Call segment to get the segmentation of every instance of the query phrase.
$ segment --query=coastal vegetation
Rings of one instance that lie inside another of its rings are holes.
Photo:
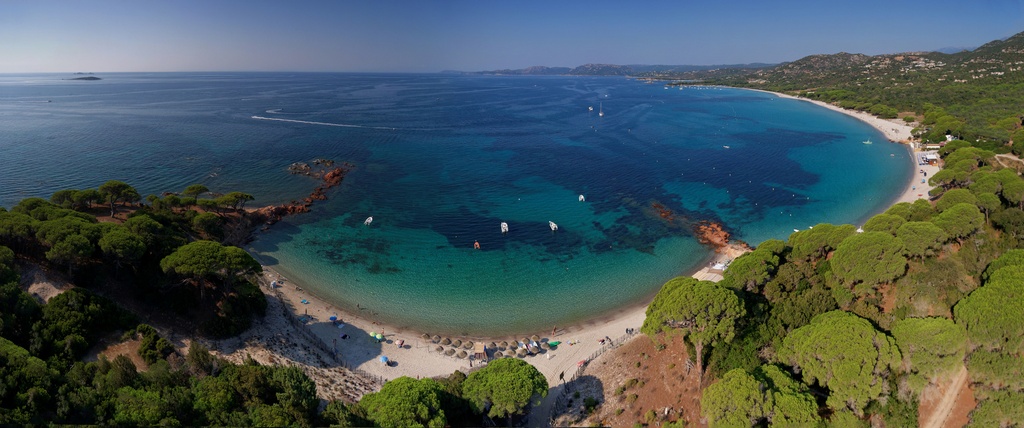
[[[51,199],[27,198],[9,210],[0,209],[0,361],[0,425],[56,424],[287,426],[477,426],[484,417],[500,421],[521,417],[530,404],[547,393],[547,380],[538,370],[520,359],[498,360],[468,377],[459,371],[439,380],[398,378],[356,403],[332,401],[321,409],[314,382],[298,367],[261,365],[250,358],[238,365],[214,356],[196,339],[186,351],[178,350],[158,329],[139,320],[152,320],[179,333],[215,338],[232,336],[248,328],[253,317],[262,316],[268,303],[253,279],[263,268],[247,252],[231,244],[232,229],[252,227],[253,220],[243,207],[252,197],[239,191],[216,196],[204,185],[188,186],[182,193],[142,198],[128,183],[112,180],[95,189],[69,189],[55,192]],[[19,287],[21,269],[56,270],[78,285],[41,302]],[[110,336],[138,340],[139,365],[122,354],[111,360],[102,355],[86,361],[91,348]]]
[[[784,426],[822,421],[864,424],[872,414],[896,426],[917,424],[917,406],[924,388],[947,380],[966,368],[979,404],[971,415],[972,426],[997,426],[1024,418],[1024,383],[1019,381],[1024,332],[1018,320],[1024,313],[1024,252],[1021,248],[1021,186],[1024,180],[1016,170],[1002,167],[995,153],[965,144],[952,144],[952,149],[943,152],[946,167],[932,178],[934,202],[900,203],[868,220],[860,231],[851,225],[822,224],[791,234],[787,241],[770,240],[735,260],[718,284],[681,277],[667,282],[648,309],[644,332],[659,342],[663,334],[682,333],[699,370],[707,360],[707,375],[716,379],[703,391],[702,410],[710,426]],[[720,311],[721,302],[738,301],[739,310]],[[713,290],[716,295],[728,293],[712,301],[703,297]]]
[[[681,336],[702,384],[701,409],[710,426],[864,425],[879,419],[889,426],[915,426],[923,392],[966,370],[978,404],[970,416],[972,426],[1009,426],[1024,419],[1024,326],[1024,180],[1015,166],[1024,150],[1019,65],[1011,59],[1024,51],[1024,36],[1019,35],[958,54],[923,53],[874,56],[842,54],[815,56],[777,67],[721,73],[704,70],[708,82],[782,91],[916,124],[921,142],[950,142],[939,150],[946,167],[930,178],[932,199],[894,205],[861,226],[819,224],[783,239],[766,241],[732,263],[719,284],[680,277],[667,282],[649,306],[642,332],[661,345]],[[237,365],[215,357],[197,340],[184,352],[160,334],[160,325],[174,324],[196,336],[229,337],[248,328],[268,305],[254,280],[261,265],[238,246],[255,224],[243,208],[254,197],[238,191],[218,195],[199,183],[174,194],[141,196],[131,185],[114,179],[95,188],[56,191],[49,200],[29,197],[0,215],[0,424],[463,426],[514,421],[547,392],[548,380],[530,364],[514,358],[499,359],[474,372],[435,379],[396,378],[357,402],[320,402],[313,382],[300,368],[262,365],[251,359]],[[57,272],[77,285],[42,303],[20,288],[18,278],[25,268]],[[97,342],[112,337],[138,338],[141,367],[127,357],[85,359]],[[590,66],[579,73],[624,73],[621,67]],[[292,210],[276,206],[273,216]]]

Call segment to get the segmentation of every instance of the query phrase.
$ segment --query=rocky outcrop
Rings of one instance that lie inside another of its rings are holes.
[[[695,236],[701,244],[710,246],[714,248],[716,252],[720,252],[724,249],[731,246],[737,246],[749,250],[749,245],[741,241],[738,241],[730,243],[730,239],[731,235],[720,223],[707,220],[703,220],[694,224],[693,229]]]
[[[334,161],[321,159],[313,160],[313,165],[321,168],[314,168],[305,163],[297,163],[290,165],[288,169],[290,173],[305,175],[320,179],[321,183],[303,200],[294,200],[286,204],[264,207],[250,211],[247,215],[253,225],[264,223],[264,228],[277,222],[286,216],[296,214],[309,212],[314,202],[327,199],[327,190],[340,185],[348,172],[354,167],[347,162],[336,168]]]

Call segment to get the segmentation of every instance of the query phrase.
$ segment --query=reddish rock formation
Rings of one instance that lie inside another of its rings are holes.
[[[250,218],[256,223],[263,223],[270,225],[289,215],[309,212],[314,202],[327,199],[326,191],[340,184],[346,175],[352,168],[351,164],[345,163],[341,166],[325,171],[311,171],[307,168],[298,170],[294,165],[289,168],[290,172],[315,177],[321,179],[321,184],[314,189],[309,196],[300,201],[293,201],[282,205],[265,207],[254,210],[249,213]],[[334,161],[319,160],[314,163],[333,167]]]
[[[651,207],[658,213],[659,217],[665,220],[671,224],[674,220],[674,213],[670,210],[664,206],[656,202],[652,202]]]
[[[730,246],[730,238],[730,233],[726,231],[720,223],[704,220],[693,225],[693,229],[695,236],[701,244],[712,246],[716,252],[720,252],[725,248]],[[741,241],[731,244],[742,248],[749,249],[749,245]]]

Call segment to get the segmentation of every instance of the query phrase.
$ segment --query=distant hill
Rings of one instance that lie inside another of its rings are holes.
[[[1021,101],[1024,97],[1024,32],[1005,39],[992,41],[972,50],[949,54],[938,52],[912,52],[875,55],[844,53],[812,55],[773,67],[753,69],[703,70],[674,74],[663,77],[681,80],[695,80],[703,83],[755,88],[795,94],[870,112],[885,117],[894,117],[901,112],[915,112],[922,116],[937,105],[946,110],[932,116],[951,116],[957,120],[943,130],[994,149],[1011,140],[1011,135],[1019,130],[1024,111]],[[927,131],[928,122],[921,132]]]
[[[71,80],[77,80],[90,81],[103,80],[99,77],[93,76],[86,76],[84,77],[79,77],[68,79]]]
[[[570,75],[593,76],[624,76],[657,78],[687,72],[717,70],[745,70],[766,68],[775,66],[775,64],[752,63],[752,64],[708,65],[647,65],[637,64],[627,65],[605,64],[585,64],[573,68],[563,67],[534,66],[521,69],[505,69],[469,72],[450,70],[441,71],[445,74],[498,75]]]

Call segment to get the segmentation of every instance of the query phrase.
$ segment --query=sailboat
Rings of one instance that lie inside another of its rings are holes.
[[[364,226],[365,225],[369,226],[372,222],[374,217],[370,216],[369,217],[368,216],[364,222]]]
[[[508,226],[507,222],[501,222],[500,225],[500,229],[502,234],[507,234],[509,229]]]
[[[551,221],[549,221],[549,226],[550,228],[553,232],[558,230],[558,225],[555,223]]]
[[[601,103],[599,109],[599,117],[603,117],[603,103]]]

